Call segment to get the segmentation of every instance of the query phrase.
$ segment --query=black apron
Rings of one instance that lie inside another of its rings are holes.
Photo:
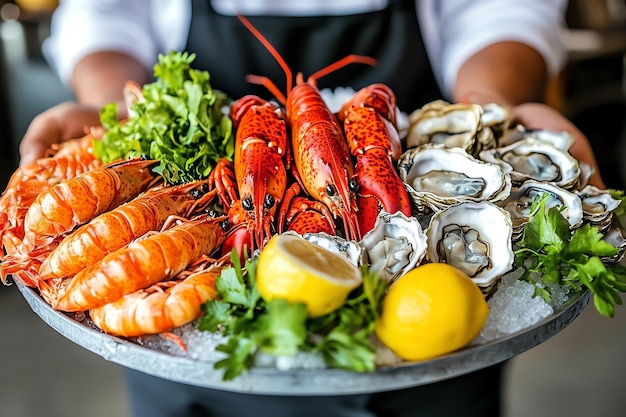
[[[418,25],[414,0],[391,0],[388,8],[375,12],[343,16],[288,17],[252,16],[247,18],[269,41],[283,58],[293,73],[302,72],[305,78],[319,70],[351,54],[365,55],[377,60],[377,65],[351,64],[319,79],[318,88],[352,87],[356,90],[376,82],[385,83],[395,91],[399,108],[408,113],[431,101],[442,97],[429,63]],[[220,15],[213,10],[208,0],[193,1],[193,15],[186,51],[196,53],[196,59],[192,65],[196,68],[209,71],[213,88],[222,90],[235,99],[248,94],[255,94],[267,99],[272,97],[264,87],[250,84],[244,79],[248,73],[269,77],[282,92],[286,92],[286,78],[282,69],[274,58],[237,17]]]
[[[413,388],[373,394],[334,396],[272,396],[235,393],[201,388],[169,381],[126,369],[126,376],[133,417],[340,417],[459,417],[497,417],[500,412],[500,396],[501,366],[497,365],[464,376]],[[345,16],[293,17],[252,16],[248,19],[260,30],[283,57],[294,73],[302,72],[305,77],[350,54],[366,55],[378,59],[375,67],[355,63],[318,80],[318,88],[351,87],[357,89],[377,81],[388,85],[395,91],[400,109],[409,112],[441,96],[428,60],[418,26],[414,0],[391,0],[388,8],[382,11]],[[255,94],[268,99],[272,96],[264,87],[249,84],[244,80],[247,74],[268,76],[283,93],[286,89],[285,75],[277,62],[236,17],[220,15],[213,10],[208,0],[193,1],[193,14],[187,51],[197,53],[193,67],[209,71],[212,87],[223,91],[235,99],[247,94]]]

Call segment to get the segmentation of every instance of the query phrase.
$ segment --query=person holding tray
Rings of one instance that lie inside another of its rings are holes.
[[[593,184],[603,185],[590,144],[583,134],[559,112],[542,103],[548,83],[564,65],[566,54],[560,36],[567,1],[521,0],[513,2],[482,0],[355,0],[334,2],[274,0],[204,0],[180,1],[110,0],[104,1],[62,0],[52,19],[51,35],[44,44],[44,54],[63,81],[72,88],[77,101],[58,104],[34,118],[20,144],[21,166],[34,162],[53,143],[84,135],[85,127],[100,125],[99,112],[103,105],[116,101],[124,118],[123,87],[129,79],[142,85],[150,82],[158,54],[175,50],[196,53],[195,68],[209,71],[212,86],[236,99],[247,94],[268,95],[266,88],[246,83],[246,74],[264,75],[280,86],[285,77],[280,67],[259,41],[243,26],[236,15],[245,15],[275,47],[293,70],[306,76],[352,53],[376,58],[377,66],[351,65],[318,80],[319,88],[351,87],[357,89],[375,82],[387,83],[396,94],[399,108],[408,113],[435,99],[482,104],[494,102],[510,108],[517,119],[527,127],[571,131],[576,140],[571,152],[576,158],[594,168]],[[345,396],[265,396],[206,389],[165,380],[128,369],[126,374],[133,417],[198,416],[493,416],[500,416],[502,364],[455,378],[404,390]]]

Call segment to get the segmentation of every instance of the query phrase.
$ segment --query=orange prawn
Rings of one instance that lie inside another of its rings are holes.
[[[60,278],[37,282],[42,296],[54,309],[65,311],[83,311],[93,309],[114,301],[125,295],[147,287],[163,280],[172,278],[185,269],[194,261],[204,255],[209,255],[223,244],[226,234],[221,224],[227,217],[213,218],[206,214],[182,222],[157,233],[150,232],[145,236],[114,252],[107,255],[98,262],[89,266],[71,278]]]
[[[151,169],[158,161],[135,159],[111,163],[62,182],[38,195],[26,213],[24,221],[24,238],[21,251],[25,254],[30,253],[35,247],[48,245],[54,238],[71,230],[76,226],[88,222],[97,215],[130,200],[160,179]]]
[[[47,156],[39,159],[30,165],[17,168],[10,178],[5,190],[0,197],[0,235],[6,254],[13,254],[24,238],[24,219],[27,211],[38,195],[64,180],[69,179],[100,166],[101,162],[93,155],[93,141],[97,139],[92,133],[80,138],[74,139],[53,145],[48,151]]]
[[[130,201],[110,211],[101,214],[63,239],[57,247],[48,255],[39,268],[39,279],[47,279],[57,277],[73,276],[88,266],[98,261],[108,254],[124,246],[148,232],[160,230],[171,215],[187,218],[206,207],[213,199],[215,191],[208,192],[199,198],[204,188],[208,188],[208,179],[177,186],[160,186],[152,188]]]
[[[209,266],[195,272],[186,270],[177,276],[175,280],[160,282],[149,287],[124,296],[114,302],[90,310],[89,314],[94,323],[100,328],[107,333],[119,336],[129,337],[161,333],[186,324],[198,319],[202,314],[202,305],[208,301],[216,299],[217,295],[215,281],[225,266],[224,263],[211,262]]]

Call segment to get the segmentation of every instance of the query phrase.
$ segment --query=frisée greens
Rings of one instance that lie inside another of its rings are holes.
[[[224,157],[231,159],[234,152],[234,136],[232,132],[232,122],[223,110],[230,103],[230,98],[222,92],[211,88],[209,72],[196,70],[191,67],[196,55],[180,52],[172,52],[167,55],[160,55],[154,70],[155,82],[142,86],[142,96],[130,105],[128,119],[119,121],[117,105],[112,102],[101,109],[100,118],[105,131],[103,139],[94,143],[94,155],[105,163],[116,160],[142,156],[157,160],[161,163],[155,170],[162,175],[168,184],[179,184],[206,178],[217,162]]]

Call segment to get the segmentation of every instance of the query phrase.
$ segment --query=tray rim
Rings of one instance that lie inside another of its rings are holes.
[[[213,389],[235,392],[282,396],[300,395],[311,396],[350,395],[402,389],[436,382],[462,375],[503,362],[544,342],[561,331],[577,318],[589,302],[590,294],[588,290],[573,294],[559,311],[531,326],[520,331],[486,343],[468,346],[460,350],[432,360],[416,362],[407,362],[377,368],[374,372],[360,373],[336,369],[296,369],[284,370],[256,367],[230,381],[222,381],[222,371],[213,368],[214,362],[202,361],[148,348],[128,340],[93,329],[75,320],[65,313],[55,310],[33,289],[18,280],[13,280],[30,307],[46,324],[71,341],[105,359],[119,365],[172,381]]]

